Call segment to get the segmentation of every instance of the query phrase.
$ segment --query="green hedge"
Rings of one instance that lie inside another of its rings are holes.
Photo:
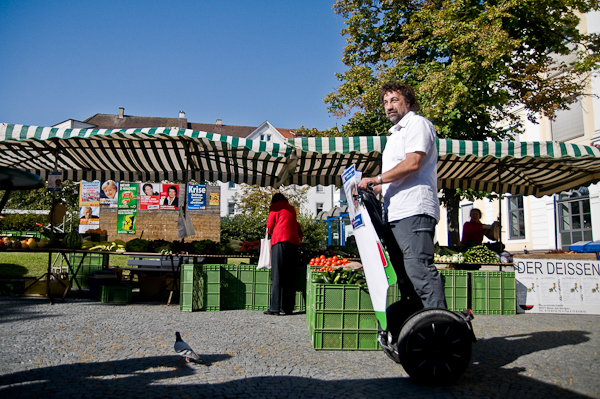
[[[4,214],[0,220],[0,230],[4,231],[5,230],[30,231],[43,232],[43,226],[48,224],[47,215],[28,213],[26,214]],[[43,225],[39,227],[36,223]]]

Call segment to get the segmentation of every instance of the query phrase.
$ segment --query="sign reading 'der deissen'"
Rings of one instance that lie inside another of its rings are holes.
[[[542,259],[515,259],[515,270],[517,297],[517,303],[521,310],[527,313],[559,313],[582,314],[600,314],[600,261],[586,260]]]

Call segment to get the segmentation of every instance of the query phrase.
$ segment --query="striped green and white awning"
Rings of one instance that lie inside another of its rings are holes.
[[[438,139],[438,188],[469,188],[491,192],[542,196],[556,193],[600,181],[600,149],[590,146],[552,142],[485,142]],[[381,155],[386,143],[386,136],[370,137],[301,138],[288,140],[288,144],[296,149],[298,160],[295,173],[292,178],[294,183],[314,185],[319,184],[341,184],[341,174],[344,168],[353,163],[369,177],[380,173]]]
[[[540,196],[549,195],[591,184],[600,181],[600,149],[596,147],[558,142],[485,142],[439,139],[438,144],[438,188],[469,188],[491,192]]]
[[[72,129],[0,124],[0,165],[32,172],[45,179],[49,171],[62,170],[64,179],[75,180],[160,181],[164,180],[227,181],[265,186],[276,186],[282,183],[317,185],[341,184],[341,175],[344,169],[353,163],[369,177],[380,173],[381,157],[387,138],[383,136],[308,138],[289,139],[284,145],[177,128],[107,129]],[[541,196],[559,192],[600,181],[600,149],[590,146],[549,142],[483,142],[439,139],[437,143],[438,153],[438,188],[469,188],[493,192]]]
[[[334,184],[341,187],[341,177],[343,170],[354,163],[357,169],[363,172],[367,176],[372,176],[380,173],[381,165],[381,156],[387,140],[387,136],[356,136],[354,137],[330,137],[289,139],[288,144],[296,150],[297,163],[291,179],[291,183],[303,185],[307,184],[313,186],[320,184],[325,185]]]
[[[112,129],[77,129],[38,127],[2,123],[0,127],[0,165],[26,170],[46,178],[48,172],[55,170],[63,171],[63,178],[76,181],[83,180],[151,181],[202,180],[214,181],[218,180],[261,185],[261,186],[276,185],[278,176],[283,173],[292,151],[289,146],[190,130],[174,128]]]

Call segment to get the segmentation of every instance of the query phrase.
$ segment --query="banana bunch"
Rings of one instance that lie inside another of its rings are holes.
[[[86,241],[83,242],[81,249],[85,250],[96,251],[101,251],[122,252],[126,252],[125,247],[125,242],[118,239],[113,241],[104,241],[100,242]]]

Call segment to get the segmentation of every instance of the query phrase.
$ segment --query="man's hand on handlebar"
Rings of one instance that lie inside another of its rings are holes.
[[[382,187],[377,177],[371,177],[373,178],[366,177],[362,178],[358,185],[359,188],[363,190],[369,191],[373,190],[373,193],[377,195],[381,193],[382,189]]]

